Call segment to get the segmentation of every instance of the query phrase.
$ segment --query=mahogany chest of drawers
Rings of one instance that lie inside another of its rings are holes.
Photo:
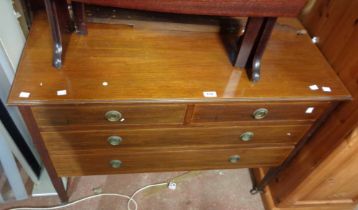
[[[297,143],[311,134],[317,121],[328,113],[334,104],[350,99],[349,94],[307,35],[298,35],[283,25],[299,30],[301,26],[294,20],[281,20],[274,30],[263,59],[264,69],[260,83],[251,83],[243,70],[233,67],[227,60],[226,52],[217,33],[191,32],[139,29],[121,25],[89,24],[91,32],[88,36],[72,36],[65,56],[66,64],[57,72],[48,61],[51,57],[51,38],[45,14],[37,14],[7,103],[19,107],[54,184],[62,200],[67,200],[66,193],[60,181],[60,176],[82,176],[87,175],[185,170],[195,170],[245,167],[249,168],[278,166],[285,160]]]

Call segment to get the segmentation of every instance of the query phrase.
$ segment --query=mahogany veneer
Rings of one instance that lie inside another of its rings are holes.
[[[133,173],[147,171],[147,172],[170,171],[197,170],[201,170],[217,168],[232,168],[247,167],[274,166],[280,164],[292,149],[292,146],[270,147],[245,148],[235,147],[227,147],[221,148],[217,146],[214,148],[196,147],[192,149],[186,148],[147,150],[141,150],[137,151],[129,150],[118,151],[111,149],[104,152],[94,150],[85,152],[70,150],[59,155],[55,153],[51,156],[57,172],[61,176],[77,176],[90,175],[128,173]],[[117,159],[121,160],[122,164],[120,169],[110,167],[110,161]],[[229,157],[240,153],[240,160],[236,163],[229,162]]]
[[[294,20],[279,20],[263,60],[264,80],[255,84],[251,83],[241,68],[235,68],[226,61],[226,52],[217,32],[186,32],[182,31],[141,29],[120,25],[88,24],[90,32],[87,37],[77,36],[68,37],[70,44],[66,52],[66,62],[61,71],[54,71],[48,61],[51,57],[51,38],[44,13],[35,16],[33,24],[8,100],[9,104],[19,106],[52,180],[62,200],[66,202],[67,196],[58,176],[71,176],[114,173],[128,173],[152,171],[187,170],[271,166],[279,166],[313,131],[320,119],[339,101],[350,99],[350,95],[307,35],[298,35],[292,28],[299,30],[301,26]],[[107,111],[117,111],[122,113],[119,121],[108,121],[106,115]],[[312,84],[330,87],[332,92],[309,89]],[[256,119],[254,112],[261,108],[269,112],[261,119]],[[205,97],[203,92],[210,92],[214,97]],[[29,97],[23,97],[23,92],[29,93]]]
[[[179,146],[184,144],[193,146],[198,145],[231,145],[254,146],[263,143],[274,146],[292,144],[297,143],[311,126],[308,124],[299,125],[296,123],[292,125],[279,126],[275,125],[257,126],[227,126],[205,127],[166,128],[155,128],[105,129],[85,131],[75,131],[67,130],[62,132],[54,131],[40,132],[48,149],[52,151],[64,151],[74,149],[83,150],[94,149],[98,150],[103,149],[105,150],[114,147],[108,143],[108,136],[117,136],[121,137],[122,141],[118,149],[136,147],[136,148],[147,147],[151,147],[154,149],[159,146]],[[241,135],[246,132],[251,132],[255,134],[250,141],[241,141]]]
[[[307,0],[254,0],[204,0],[145,0],[147,1],[138,0],[71,0],[72,4],[74,21],[78,33],[84,35],[88,33],[86,21],[85,4],[90,4],[140,10],[171,13],[214,16],[249,17],[243,34],[240,38],[238,37],[239,46],[235,46],[237,49],[234,65],[238,67],[246,67],[251,71],[249,75],[252,81],[257,82],[260,78],[261,60],[268,41],[276,21],[277,17],[293,17],[297,16]],[[53,43],[53,66],[57,68],[61,68],[62,64],[64,45],[68,44],[63,40],[62,35],[66,31],[73,31],[73,25],[70,16],[70,12],[67,10],[67,0],[45,0],[46,9],[52,33]]]

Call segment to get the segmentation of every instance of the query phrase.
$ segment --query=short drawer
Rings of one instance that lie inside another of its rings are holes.
[[[114,148],[164,147],[173,146],[200,145],[246,145],[269,144],[287,144],[291,145],[296,143],[306,132],[311,125],[287,125],[285,126],[243,126],[221,127],[202,128],[198,127],[188,128],[147,129],[121,129],[109,130],[87,131],[45,132],[41,133],[47,148],[52,151],[81,150],[94,150]]]
[[[83,126],[106,125],[140,125],[163,124],[182,124],[184,119],[186,109],[186,105],[182,105],[178,104],[179,105],[81,105],[61,106],[31,107],[36,121],[40,127],[53,126]]]
[[[293,102],[291,103],[245,103],[229,104],[231,103],[223,104],[201,104],[195,105],[191,121],[193,123],[227,122],[228,121],[259,121],[282,120],[316,120],[324,111],[330,104],[329,102]]]
[[[50,155],[56,170],[59,176],[71,176],[94,175],[105,174],[128,173],[166,171],[191,170],[196,170],[215,169],[251,167],[276,166],[280,164],[288,155],[293,147],[288,147],[242,148],[230,148],[216,147],[214,148],[198,148],[190,150],[177,149],[142,151],[134,151],[130,150],[119,152],[112,151],[98,152],[77,153],[58,155]]]

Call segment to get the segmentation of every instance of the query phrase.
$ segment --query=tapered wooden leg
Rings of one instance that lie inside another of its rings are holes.
[[[47,14],[51,30],[53,41],[53,66],[58,69],[62,67],[62,58],[63,50],[62,35],[65,33],[71,33],[73,30],[73,25],[71,21],[66,0],[44,0]]]
[[[84,3],[76,2],[72,2],[73,13],[74,15],[74,19],[77,31],[76,32],[81,35],[85,35],[89,32],[87,32],[86,20],[85,9],[85,5]]]
[[[50,159],[50,157],[41,136],[35,120],[30,107],[24,106],[20,106],[19,109],[26,124],[32,138],[33,142],[37,149],[46,168],[53,185],[58,194],[58,195],[62,202],[68,202],[69,197],[68,196],[62,181],[60,177],[59,178],[54,167]]]
[[[277,17],[249,17],[246,25],[245,32],[242,38],[238,51],[237,60],[236,58],[235,66],[243,68],[244,67],[248,68],[249,76],[253,82],[257,82],[260,78],[261,59],[265,50],[268,41],[271,35],[272,30],[275,24]]]
[[[280,166],[276,167],[270,168],[262,179],[258,182],[254,183],[253,189],[249,190],[251,194],[255,194],[263,192],[265,187],[272,181],[279,176],[279,175],[284,169],[288,167],[290,163],[294,160],[297,155],[308,142],[320,126],[325,122],[332,112],[336,109],[340,102],[336,102],[332,104],[314,124],[298,143],[287,157]]]

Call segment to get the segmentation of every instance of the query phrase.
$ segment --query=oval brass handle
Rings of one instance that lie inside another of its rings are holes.
[[[245,141],[249,141],[253,138],[254,134],[253,132],[247,131],[249,132],[244,132],[244,133],[240,135],[240,138],[241,140],[247,142]]]
[[[254,119],[262,119],[266,117],[268,113],[268,110],[265,108],[260,108],[254,111],[252,116],[253,116]]]
[[[122,163],[122,161],[118,160],[111,160],[110,163],[111,167],[114,168],[120,168],[120,167]]]
[[[110,145],[115,146],[119,145],[124,140],[119,136],[109,136],[107,140]]]
[[[105,117],[108,121],[113,122],[119,121],[121,120],[122,122],[123,117],[122,119],[122,115],[121,113],[117,111],[112,110],[110,111],[109,111],[105,113]]]
[[[233,155],[229,157],[229,162],[232,163],[236,163],[240,160],[240,156],[238,155]]]

